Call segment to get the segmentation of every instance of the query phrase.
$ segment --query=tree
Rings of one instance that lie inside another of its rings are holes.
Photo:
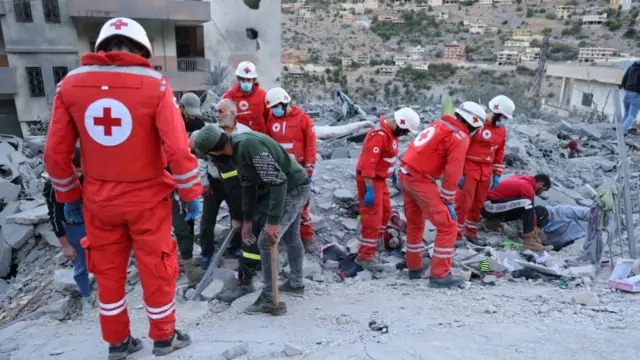
[[[206,76],[203,83],[207,86],[217,95],[222,95],[225,90],[225,82],[228,76],[228,66],[218,62],[211,70],[207,72]]]
[[[542,34],[545,35],[550,35],[552,33],[552,29],[550,28],[545,28],[542,30]]]
[[[526,17],[533,17],[535,13],[533,9],[532,8],[528,8],[526,13]]]
[[[637,34],[637,30],[634,28],[631,27],[627,29],[623,35],[624,38],[626,38],[630,39],[635,38]]]

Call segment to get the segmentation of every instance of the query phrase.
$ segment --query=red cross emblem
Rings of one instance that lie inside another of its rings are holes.
[[[286,101],[290,100],[289,99],[289,98],[286,94],[284,97],[285,102]]]
[[[497,104],[496,103],[493,107],[494,110],[499,110],[499,105]]]
[[[405,119],[401,119],[400,121],[400,125],[405,125],[406,123]]]
[[[244,70],[245,74],[249,74],[251,71],[252,70],[248,67],[244,67],[246,68]]]
[[[117,30],[121,30],[123,26],[124,27],[128,26],[128,23],[123,21],[122,19],[117,19],[117,20],[111,23],[110,26],[115,28]]]
[[[421,141],[425,139],[430,136],[429,132],[423,132],[419,137],[418,139]]]
[[[94,122],[95,126],[102,126],[104,129],[104,136],[113,136],[113,127],[118,127],[122,126],[122,118],[113,118],[111,114],[112,110],[111,108],[105,107],[103,110],[103,117],[94,117]]]

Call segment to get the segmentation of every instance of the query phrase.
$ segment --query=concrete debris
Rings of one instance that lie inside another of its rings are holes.
[[[72,268],[64,268],[55,270],[54,274],[53,285],[58,291],[63,292],[68,292],[72,291],[77,288],[74,278],[74,272]]]
[[[6,223],[2,228],[2,233],[4,238],[8,245],[15,249],[20,249],[34,234],[34,227],[30,225],[25,225],[13,223]]]
[[[1,232],[0,233],[0,277],[6,277],[9,273],[11,269],[12,261],[12,247],[8,244],[6,242]]]
[[[213,281],[202,291],[201,296],[204,300],[209,301],[215,298],[222,290],[224,286],[224,284],[222,281],[217,279],[213,279]]]
[[[288,356],[297,356],[303,354],[304,352],[303,348],[301,346],[288,342],[285,343],[284,353]]]
[[[48,210],[46,204],[38,207],[11,215],[6,218],[7,223],[11,223],[27,225],[34,225],[48,220]]]
[[[229,360],[234,359],[247,353],[248,353],[249,349],[249,345],[247,343],[243,343],[228,349],[216,358],[216,360]]]
[[[587,306],[598,306],[600,303],[598,296],[595,293],[586,291],[587,292],[583,292],[573,295],[571,298],[571,303],[574,304],[582,305]]]
[[[596,275],[596,267],[593,265],[583,265],[585,266],[569,267],[568,270],[568,275],[571,277],[576,278],[580,278],[587,277],[591,279],[595,279]]]
[[[49,245],[56,247],[61,247],[60,242],[55,234],[52,229],[50,223],[46,222],[37,225],[34,230],[34,235],[39,236],[45,240]]]
[[[65,319],[69,313],[70,307],[70,296],[60,299],[49,305],[44,308],[44,314],[55,320],[61,321]]]

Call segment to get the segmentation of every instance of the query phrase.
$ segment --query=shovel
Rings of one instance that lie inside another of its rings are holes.
[[[215,270],[218,266],[221,260],[222,256],[227,249],[237,230],[236,228],[232,228],[227,236],[223,242],[220,248],[214,257],[209,267],[201,280],[196,287],[195,291],[189,299],[191,301],[196,300],[204,289],[208,286],[213,278],[213,274]]]

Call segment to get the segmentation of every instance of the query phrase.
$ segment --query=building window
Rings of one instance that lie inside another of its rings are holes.
[[[30,92],[32,97],[45,97],[45,90],[41,68],[37,67],[27,67],[26,70],[28,78],[28,83]]]
[[[581,103],[582,106],[588,107],[592,107],[593,101],[593,94],[591,93],[583,93]]]
[[[57,67],[53,67],[53,72],[54,78],[56,85],[66,76],[68,72],[68,68],[65,66],[59,66]]]
[[[45,22],[50,23],[59,23],[61,22],[59,9],[58,0],[42,0],[43,11],[44,13]]]
[[[30,2],[22,0],[13,0],[14,10],[17,22],[33,22],[33,20]]]

